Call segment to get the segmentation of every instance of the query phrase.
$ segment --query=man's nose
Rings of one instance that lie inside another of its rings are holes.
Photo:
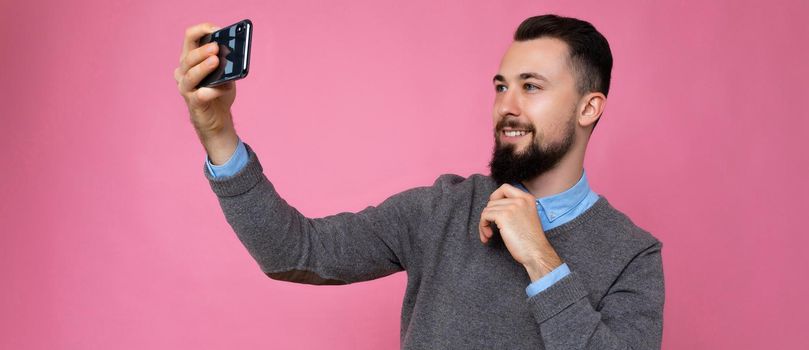
[[[520,113],[517,94],[508,90],[503,93],[503,95],[498,106],[498,112],[501,117],[505,117],[511,115],[518,116]]]

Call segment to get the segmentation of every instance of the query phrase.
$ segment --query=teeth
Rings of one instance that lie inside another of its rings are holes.
[[[527,133],[524,131],[505,131],[506,136],[512,137],[521,136],[525,135]]]

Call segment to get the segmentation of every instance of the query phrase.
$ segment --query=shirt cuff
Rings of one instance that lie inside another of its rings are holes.
[[[248,155],[245,147],[241,139],[239,139],[236,149],[228,161],[221,165],[213,165],[207,155],[205,161],[209,171],[213,177],[217,178],[231,176],[237,173],[244,168],[248,161]]]
[[[562,264],[550,272],[539,279],[533,282],[526,288],[526,292],[529,298],[537,294],[546,289],[564,277],[570,274],[570,270],[566,263]]]

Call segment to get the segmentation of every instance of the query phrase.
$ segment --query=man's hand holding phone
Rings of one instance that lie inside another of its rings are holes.
[[[218,28],[210,23],[204,23],[189,27],[186,31],[179,65],[174,72],[174,77],[177,82],[179,91],[185,100],[188,107],[192,123],[212,163],[218,165],[225,163],[234,152],[238,144],[238,140],[232,120],[231,107],[235,99],[236,91],[235,81],[231,81],[212,87],[204,87],[196,88],[200,81],[219,66],[218,51],[219,47],[215,41],[199,47],[199,39],[207,34],[215,32]]]

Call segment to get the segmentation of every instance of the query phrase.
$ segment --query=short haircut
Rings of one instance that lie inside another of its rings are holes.
[[[529,17],[521,23],[514,34],[514,41],[526,41],[546,37],[559,39],[567,44],[569,51],[569,61],[575,77],[578,92],[582,95],[591,92],[601,92],[607,97],[609,90],[613,60],[609,45],[605,37],[588,22],[574,18],[560,16],[552,14]]]

